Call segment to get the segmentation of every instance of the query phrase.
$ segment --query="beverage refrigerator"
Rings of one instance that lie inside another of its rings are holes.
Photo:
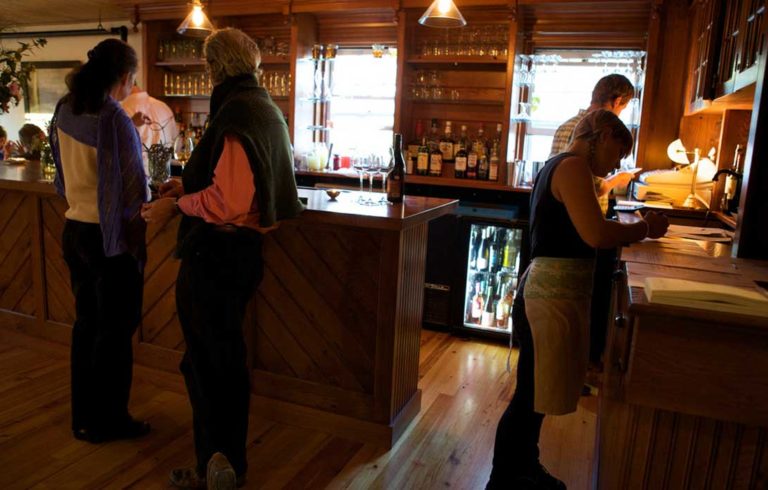
[[[516,206],[500,206],[495,207],[463,205],[459,209],[459,258],[460,270],[456,271],[454,290],[453,330],[455,334],[489,337],[508,341],[512,330],[511,309],[519,280],[528,264],[528,223],[524,220],[519,220]]]

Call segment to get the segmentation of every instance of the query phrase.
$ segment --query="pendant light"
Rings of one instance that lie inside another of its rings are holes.
[[[419,19],[419,24],[430,27],[451,28],[464,27],[467,23],[455,4],[452,0],[434,0],[429,7]]]
[[[203,6],[200,0],[194,0],[190,4],[191,10],[176,30],[179,34],[197,37],[206,37],[214,30],[214,26],[203,11]]]

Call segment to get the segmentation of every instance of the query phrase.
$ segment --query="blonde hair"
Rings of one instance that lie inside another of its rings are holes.
[[[260,75],[259,67],[261,60],[260,51],[255,41],[239,29],[225,28],[213,32],[205,41],[204,50],[213,83],[217,84],[223,82],[226,78],[249,74]]]
[[[622,158],[628,156],[631,152],[634,142],[631,132],[626,127],[622,121],[613,112],[603,109],[599,109],[586,114],[575,128],[573,134],[572,140],[587,140],[591,142],[595,142],[601,133],[607,129],[610,131],[610,136],[621,143],[623,148],[623,153]]]

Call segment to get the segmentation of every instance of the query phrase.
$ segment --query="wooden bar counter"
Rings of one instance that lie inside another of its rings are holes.
[[[605,376],[600,396],[596,453],[596,487],[601,489],[768,488],[768,318],[647,303],[642,285],[646,277],[666,277],[753,288],[755,280],[768,280],[768,262],[730,258],[730,244],[675,239],[661,242],[646,241],[623,248],[621,254],[622,266],[615,276],[613,310],[604,360]]]
[[[409,197],[400,205],[363,206],[356,203],[357,193],[344,192],[333,202],[322,190],[300,189],[300,196],[306,199],[308,209],[297,219],[283,222],[279,228],[266,236],[263,249],[266,273],[246,316],[245,330],[252,370],[253,407],[261,415],[295,425],[306,426],[390,447],[419,411],[421,394],[417,387],[424,274],[428,221],[451,212],[458,202],[446,199]],[[68,344],[75,311],[67,268],[62,257],[61,240],[66,202],[55,194],[52,183],[42,181],[38,163],[12,164],[1,162],[0,173],[0,326]],[[175,308],[175,282],[179,262],[173,258],[178,222],[178,217],[169,223],[152,225],[147,230],[148,260],[146,268],[142,323],[134,341],[136,362],[177,373],[184,346]]]

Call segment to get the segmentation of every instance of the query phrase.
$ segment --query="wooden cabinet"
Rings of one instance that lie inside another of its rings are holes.
[[[209,111],[211,86],[209,77],[205,69],[202,40],[180,36],[175,31],[178,23],[174,21],[151,21],[144,24],[144,58],[147,69],[147,92],[168,104],[187,126],[202,126]],[[289,100],[292,89],[292,79],[290,59],[291,33],[287,17],[279,15],[261,15],[236,18],[226,18],[214,19],[217,27],[238,27],[257,41],[262,51],[261,70],[261,83],[270,93],[288,121],[291,113]]]
[[[721,17],[723,24],[720,44],[721,48],[716,78],[716,97],[732,93],[749,85],[756,82],[759,61],[766,48],[766,31],[765,22],[767,1],[763,0],[733,0],[722,3],[724,8]]]
[[[717,62],[720,52],[720,45],[719,41],[722,24],[718,22],[722,6],[720,0],[703,0],[693,4],[690,9],[693,22],[691,37],[690,68],[688,95],[689,110],[692,112],[704,106],[706,100],[714,99],[715,88],[714,77],[714,71],[717,67]]]
[[[428,179],[437,182],[469,182],[478,186],[503,184],[505,177],[506,145],[509,128],[510,70],[511,56],[509,11],[503,10],[482,10],[462,9],[471,27],[455,30],[435,29],[419,25],[417,21],[423,10],[406,10],[403,19],[403,40],[399,55],[404,57],[398,125],[407,143],[415,144],[420,136],[428,137],[431,121],[437,120],[439,137],[443,135],[446,122],[450,120],[454,137],[458,139],[461,127],[466,126],[468,136],[471,141],[482,127],[488,140],[497,137],[497,127],[501,126],[501,144],[499,150],[499,170],[496,179],[483,181],[462,179],[455,179],[453,163],[444,164],[441,176]],[[416,134],[419,126],[423,128],[423,135]]]

